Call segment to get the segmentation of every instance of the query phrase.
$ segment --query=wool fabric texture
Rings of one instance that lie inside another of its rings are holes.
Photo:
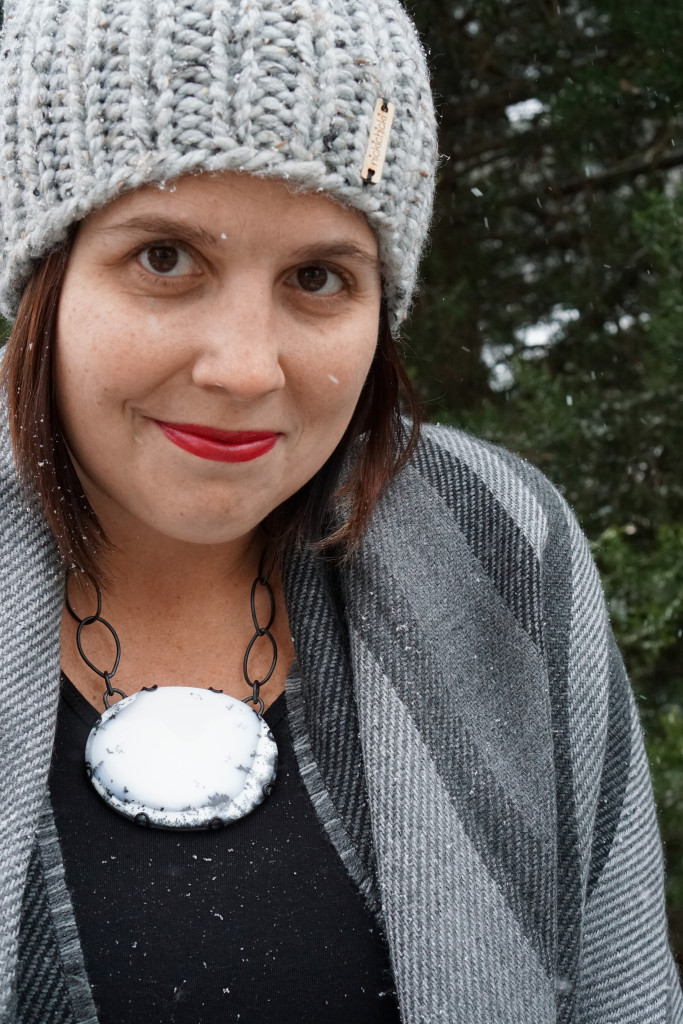
[[[412,463],[394,480],[376,508],[365,542],[350,564],[338,569],[309,554],[290,556],[282,579],[301,673],[287,688],[288,713],[301,773],[322,824],[387,935],[401,1011],[405,1024],[683,1024],[683,1000],[667,940],[661,850],[640,726],[587,544],[564,501],[538,472],[514,457],[452,430],[426,428]],[[59,627],[63,588],[56,552],[39,514],[19,491],[5,421],[0,430],[0,859],[0,1020],[5,1024],[96,1024],[45,797],[59,688]]]
[[[87,0],[12,0],[5,4],[5,22],[0,50],[0,211],[3,239],[0,308],[12,318],[34,263],[65,241],[69,227],[123,192],[152,183],[166,187],[181,174],[229,170],[282,179],[297,189],[322,193],[365,214],[378,239],[380,263],[392,329],[395,334],[407,311],[430,221],[436,160],[435,120],[424,53],[412,23],[397,0]],[[360,174],[378,97],[394,102],[396,110],[383,177],[378,184],[364,184]]]

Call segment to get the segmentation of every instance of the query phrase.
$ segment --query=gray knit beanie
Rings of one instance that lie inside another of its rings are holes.
[[[12,318],[34,263],[64,241],[70,226],[123,192],[150,183],[162,184],[188,172],[232,170],[287,180],[294,188],[321,192],[364,213],[378,238],[384,286],[394,333],[407,313],[430,220],[436,160],[435,121],[425,56],[412,23],[397,0],[12,0],[5,4],[5,22],[0,49],[0,211],[4,241],[0,289],[0,308]],[[382,112],[396,108],[392,128],[382,137]],[[381,145],[387,146],[382,170]]]

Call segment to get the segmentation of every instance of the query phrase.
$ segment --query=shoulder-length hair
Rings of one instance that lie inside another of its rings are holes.
[[[38,264],[26,286],[0,371],[0,385],[6,393],[14,458],[23,484],[39,495],[46,520],[54,535],[65,567],[78,568],[96,578],[102,577],[102,557],[110,544],[84,493],[70,456],[61,422],[54,387],[54,359],[58,306],[74,236],[70,240]],[[287,546],[308,544],[335,560],[347,558],[359,545],[382,490],[408,460],[416,444],[421,420],[419,405],[389,329],[384,303],[380,315],[377,346],[374,359],[351,421],[339,445],[318,472],[307,483],[268,516],[263,526],[272,545],[271,557],[280,558]],[[402,417],[402,401],[407,415]]]

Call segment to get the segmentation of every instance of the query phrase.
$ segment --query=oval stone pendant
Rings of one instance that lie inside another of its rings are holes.
[[[271,793],[277,769],[277,746],[267,723],[245,703],[227,695],[200,688],[171,686],[139,691],[109,708],[90,732],[85,749],[86,770],[97,792],[112,809],[143,825],[169,829],[194,829],[219,828],[248,814]]]

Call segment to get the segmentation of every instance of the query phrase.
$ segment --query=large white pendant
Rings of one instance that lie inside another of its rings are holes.
[[[277,769],[277,746],[267,723],[245,703],[227,695],[200,688],[171,686],[139,691],[109,708],[90,732],[85,749],[86,770],[97,792],[111,808],[143,825],[171,829],[219,828],[249,813],[265,799],[272,789]]]

